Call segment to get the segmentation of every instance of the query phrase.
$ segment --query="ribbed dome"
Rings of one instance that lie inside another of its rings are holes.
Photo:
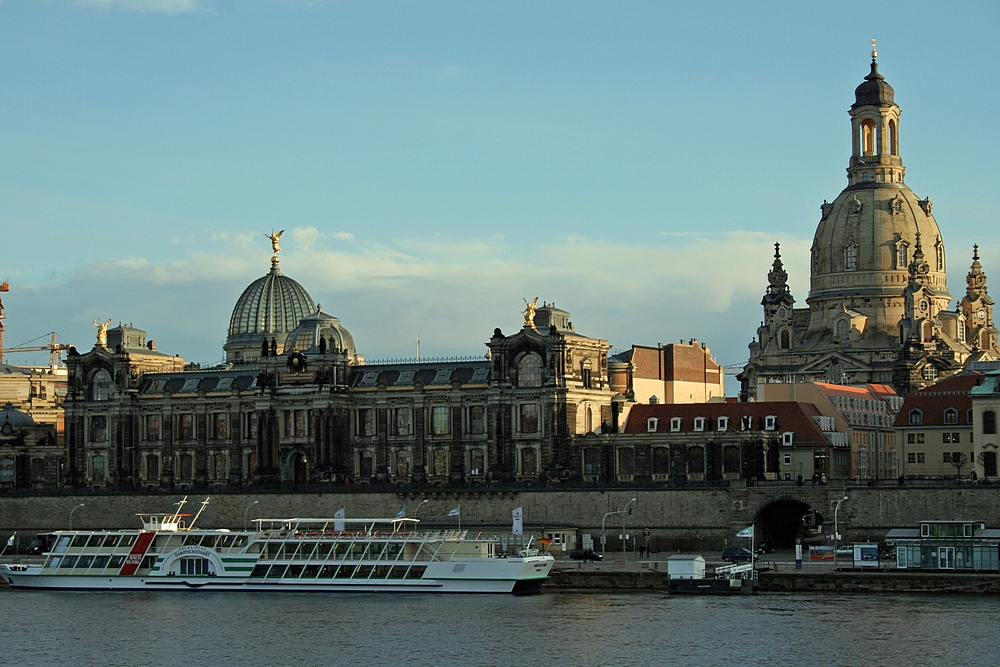
[[[356,355],[356,347],[354,339],[351,333],[341,325],[339,319],[322,312],[317,308],[314,313],[302,319],[298,327],[287,336],[285,343],[285,351],[296,349],[305,354],[315,354],[319,353],[321,337],[325,342],[325,351],[330,352],[345,352],[350,359]]]
[[[883,76],[878,72],[877,63],[873,58],[871,65],[871,73],[865,77],[865,81],[857,87],[855,92],[856,100],[854,107],[861,106],[877,106],[894,104],[894,90],[885,80]]]
[[[0,425],[8,423],[15,427],[20,426],[35,426],[36,422],[29,414],[16,410],[11,402],[7,402],[3,409],[0,412]]]
[[[303,287],[296,281],[282,274],[275,262],[269,274],[256,280],[247,287],[239,298],[232,314],[225,348],[231,361],[258,356],[262,341],[273,337],[280,348],[283,344],[286,336],[299,325],[300,320],[316,310],[314,301]],[[238,355],[233,354],[238,348],[244,352]]]

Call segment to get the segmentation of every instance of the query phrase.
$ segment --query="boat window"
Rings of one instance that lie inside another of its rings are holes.
[[[121,568],[124,563],[126,556],[124,555],[115,555],[110,558],[110,567],[115,568]]]
[[[223,548],[229,548],[233,546],[236,536],[232,535],[226,535],[221,538],[219,546]]]
[[[350,578],[356,568],[352,565],[346,565],[339,568],[336,574],[336,578]]]
[[[253,577],[264,577],[268,570],[269,566],[264,564],[256,564],[250,576]]]
[[[269,571],[267,575],[268,578],[279,578],[283,577],[287,569],[288,565],[273,565]]]
[[[235,538],[234,545],[232,546],[240,548],[245,546],[248,542],[248,537],[245,535],[237,535]],[[259,544],[256,549],[259,551]]]
[[[394,579],[401,579],[405,578],[408,570],[407,566],[393,566],[389,575],[389,578]]]
[[[299,578],[302,573],[303,569],[303,565],[296,565],[292,564],[294,565],[289,565],[285,578]]]
[[[202,546],[207,548],[214,549],[218,541],[218,537],[213,535],[208,535],[203,538],[202,542]]]
[[[360,565],[354,575],[354,579],[366,579],[370,578],[373,571],[373,567],[369,565]]]
[[[301,544],[298,553],[298,558],[301,560],[308,560],[311,556],[315,548],[316,544],[313,542],[306,542]]]
[[[66,568],[71,568],[75,567],[77,560],[77,556],[67,556],[63,561],[61,567]]]
[[[64,553],[66,549],[69,545],[72,538],[69,536],[60,536],[53,550],[54,553]]]
[[[426,569],[426,566],[412,566],[409,571],[407,578],[413,579],[414,578],[422,578]]]
[[[104,540],[105,535],[99,534],[94,534],[96,535],[91,535],[87,543],[87,548],[99,548]]]
[[[121,535],[109,535],[103,545],[105,547],[117,547],[121,539]]]
[[[109,556],[99,556],[95,558],[91,568],[104,570],[108,566],[110,558]]]
[[[308,565],[304,567],[302,573],[301,578],[306,579],[313,579],[317,577],[319,570],[320,565]]]
[[[52,568],[56,568],[60,567],[60,565],[62,558],[60,555],[51,557],[45,567]]]
[[[79,568],[90,568],[93,561],[94,556],[81,556],[77,562],[76,567]]]
[[[337,566],[333,565],[327,565],[322,567],[320,574],[320,578],[333,578],[337,570]]]
[[[317,559],[326,559],[329,555],[334,545],[329,542],[324,542],[317,545],[316,556]]]
[[[124,547],[131,547],[134,543],[137,537],[133,534],[129,534],[127,535],[123,535],[119,546]]]
[[[71,546],[73,548],[83,548],[86,544],[88,539],[88,535],[76,535],[73,539]]]
[[[196,546],[200,544],[202,536],[198,535],[185,535],[183,542],[183,546]]]
[[[388,578],[390,573],[392,569],[391,566],[381,565],[375,567],[373,573],[373,578],[378,579],[384,579]]]

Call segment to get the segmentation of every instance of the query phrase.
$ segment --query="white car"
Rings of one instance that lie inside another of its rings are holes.
[[[854,546],[852,545],[840,546],[836,551],[838,558],[847,557],[854,558]]]

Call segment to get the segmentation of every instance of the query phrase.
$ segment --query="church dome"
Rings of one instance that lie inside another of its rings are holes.
[[[315,303],[306,290],[296,281],[282,274],[276,262],[272,261],[272,268],[268,274],[256,280],[247,287],[239,298],[232,314],[225,347],[228,361],[256,360],[259,356],[262,340],[274,338],[280,352],[282,351],[287,334],[297,327],[302,319],[316,310]]]
[[[873,59],[871,65],[871,72],[865,78],[864,82],[857,87],[855,91],[856,101],[854,106],[872,105],[877,106],[894,104],[894,90],[885,80],[883,76],[878,72],[877,62]]]
[[[301,319],[298,327],[288,335],[285,341],[285,350],[290,351],[294,349],[308,355],[326,353],[336,353],[343,352],[351,361],[357,357],[356,345],[352,334],[340,324],[339,319],[325,313],[317,306],[314,313]]]
[[[7,402],[0,412],[0,425],[9,424],[14,427],[29,426],[35,426],[36,422],[29,414],[16,410],[11,402]]]

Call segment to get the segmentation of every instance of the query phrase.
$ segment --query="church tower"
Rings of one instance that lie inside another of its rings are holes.
[[[926,384],[962,366],[972,349],[958,338],[960,313],[948,310],[951,302],[946,283],[945,246],[928,198],[920,198],[907,186],[901,152],[901,108],[896,104],[894,91],[879,70],[873,39],[870,71],[855,91],[855,100],[849,109],[851,154],[847,170],[847,185],[833,202],[823,202],[810,253],[810,289],[805,308],[790,309],[791,295],[784,297],[788,302],[784,329],[767,326],[781,310],[768,305],[774,288],[773,279],[764,300],[765,326],[750,347],[750,359],[741,376],[743,398],[754,398],[758,383],[779,382],[893,383],[900,377],[897,365],[901,350],[909,344],[908,373],[916,373],[916,385]],[[922,370],[934,355],[933,369]]]

